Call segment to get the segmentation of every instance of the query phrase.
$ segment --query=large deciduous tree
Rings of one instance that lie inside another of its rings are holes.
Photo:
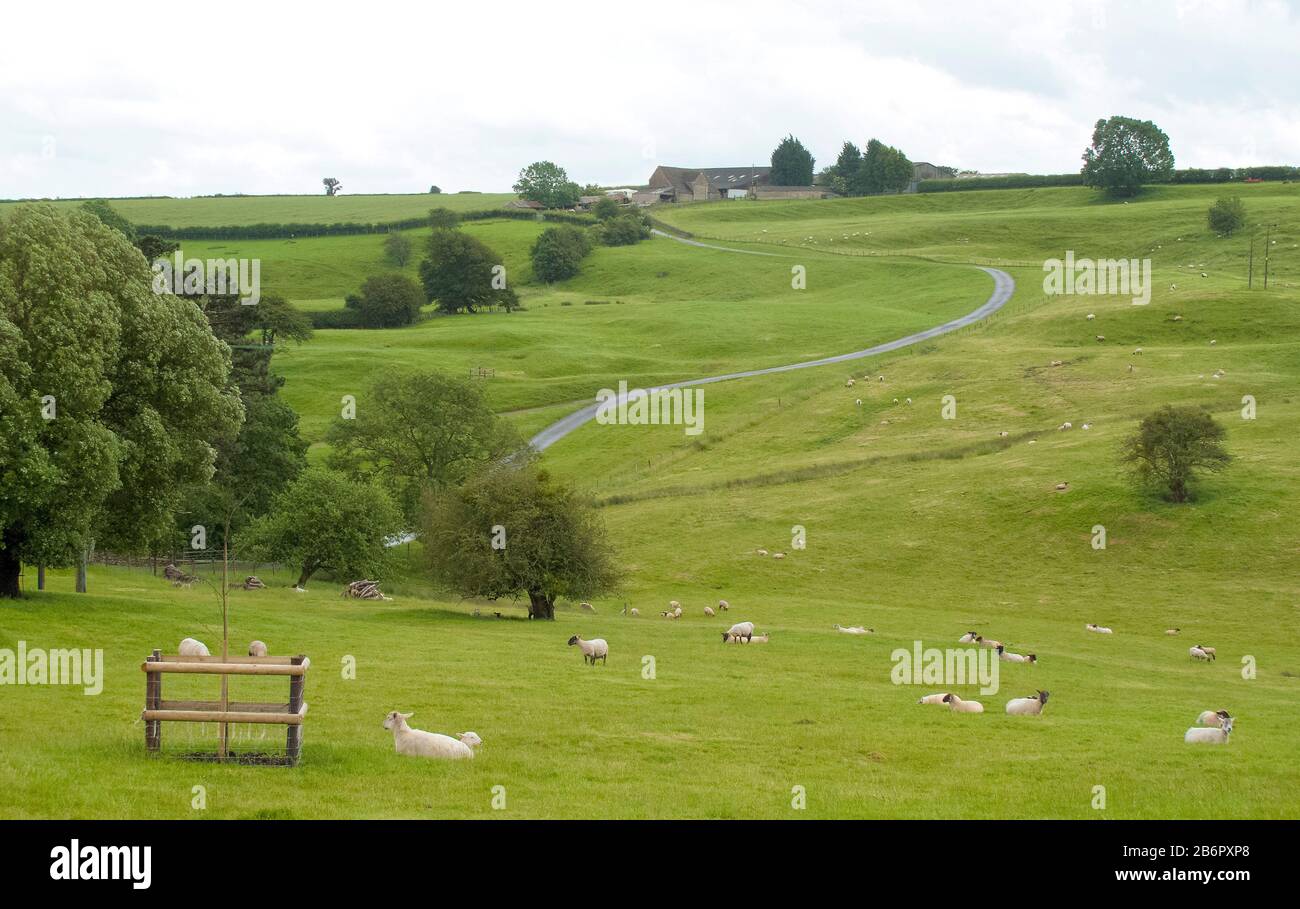
[[[1141,121],[1126,117],[1117,116],[1097,121],[1090,146],[1084,152],[1082,173],[1085,185],[1102,189],[1114,196],[1135,196],[1144,184],[1169,182],[1174,172],[1174,157],[1171,151],[1168,136],[1151,121]]]
[[[184,490],[209,479],[215,462],[214,441],[234,437],[244,416],[237,392],[230,382],[230,349],[213,334],[200,309],[189,299],[153,292],[150,269],[139,251],[121,234],[85,211],[64,214],[47,205],[21,206],[0,223],[0,595],[17,596],[21,564],[65,565],[74,562],[93,540],[125,551],[142,551],[167,533]]]
[[[460,231],[442,228],[433,230],[428,242],[426,258],[419,265],[419,273],[426,297],[435,303],[440,311],[448,313],[475,312],[479,309],[499,306],[508,311],[518,308],[518,298],[508,284],[504,265],[500,256],[480,240]]]
[[[789,135],[778,144],[771,155],[770,184],[778,186],[810,186],[813,182],[814,168],[815,162],[813,156],[794,135]]]
[[[583,498],[531,464],[511,462],[490,465],[461,485],[428,496],[424,526],[424,548],[433,578],[464,596],[494,599],[528,597],[530,618],[554,619],[554,604],[558,597],[592,597],[612,590],[618,583],[616,560],[603,524],[593,507]]]
[[[865,195],[903,191],[913,178],[913,166],[902,151],[873,138],[867,144],[863,158],[854,178],[850,182],[851,191],[856,195]]]
[[[326,435],[333,448],[329,464],[357,479],[375,479],[385,484],[406,517],[408,530],[417,527],[421,494],[426,490],[460,482],[481,463],[504,458],[521,450],[525,444],[516,431],[489,408],[480,386],[471,380],[431,371],[383,376],[369,391],[357,397],[355,419],[337,419]]]
[[[1220,471],[1230,463],[1232,457],[1223,446],[1225,430],[1205,409],[1194,407],[1176,407],[1168,405],[1143,418],[1137,430],[1124,444],[1124,461],[1132,467],[1139,478],[1165,487],[1171,501],[1182,503],[1190,499],[1190,486],[1199,471]]]
[[[581,188],[569,179],[565,169],[549,161],[538,161],[522,169],[516,182],[512,188],[523,199],[537,202],[549,209],[562,209],[571,208],[577,204],[582,192]]]

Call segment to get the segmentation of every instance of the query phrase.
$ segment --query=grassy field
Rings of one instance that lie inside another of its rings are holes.
[[[496,605],[508,620],[472,617],[473,604],[439,597],[414,576],[392,579],[389,604],[349,604],[325,578],[304,595],[281,589],[234,593],[232,641],[266,640],[273,650],[312,656],[304,763],[296,770],[219,767],[143,757],[141,657],[191,634],[215,642],[219,621],[211,592],[174,590],[142,570],[96,569],[89,597],[73,595],[67,574],[53,573],[50,591],[0,608],[0,646],[104,647],[108,673],[101,696],[56,687],[7,689],[0,724],[0,810],[5,816],[280,817],[1298,817],[1294,704],[1300,684],[1300,459],[1300,293],[1295,289],[1296,186],[1241,187],[1252,215],[1277,221],[1273,289],[1246,291],[1238,247],[1204,231],[1205,190],[1170,187],[1129,205],[1100,204],[1082,190],[1013,191],[839,201],[685,206],[664,216],[697,233],[794,256],[764,259],[658,241],[595,254],[582,278],[550,289],[526,287],[526,313],[433,320],[400,332],[329,332],[277,358],[287,395],[316,439],[342,389],[394,365],[497,366],[490,398],[525,429],[540,428],[610,381],[645,383],[852,350],[974,309],[992,288],[983,273],[947,263],[1002,261],[1019,283],[1011,305],[982,325],[880,359],[708,386],[704,434],[688,438],[679,427],[585,426],[546,452],[547,467],[597,497],[628,572],[625,588],[586,616],[564,602],[556,624],[521,622],[522,608]],[[1198,486],[1196,503],[1176,507],[1132,486],[1117,465],[1119,443],[1139,416],[1166,402],[1206,404],[1227,428],[1232,467]],[[951,646],[971,627],[1040,657],[1037,666],[1003,664],[997,695],[957,690],[986,704],[985,716],[960,716],[914,702],[937,687],[892,684],[892,650]],[[1151,256],[1157,278],[1151,306],[1132,306],[1127,297],[1045,297],[1040,261],[1068,250],[1090,257]],[[380,723],[389,709],[414,710],[413,726],[450,733],[474,728],[486,742],[475,762],[432,765],[398,757]],[[1181,736],[1200,710],[1222,708],[1239,717],[1230,747],[1187,747]],[[589,669],[564,641],[576,632],[610,641],[609,665]],[[722,646],[719,628],[746,618],[773,635],[768,645]],[[1044,687],[1053,693],[1043,717],[1006,717],[1003,702]],[[176,728],[169,752],[213,745],[212,730]],[[1186,648],[1199,642],[1218,647],[1216,663],[1192,662]],[[808,291],[789,290],[790,264],[808,266]],[[687,609],[677,623],[657,618],[670,597]],[[723,620],[701,614],[721,597],[733,604]],[[207,786],[208,809],[191,810],[192,786]],[[840,635],[831,624],[871,626],[873,636]],[[791,810],[793,786],[806,787],[807,811]],[[339,677],[344,655],[357,657],[356,680]],[[506,811],[492,811],[492,787],[506,787]],[[1241,418],[1244,394],[1259,402],[1256,420]],[[942,396],[956,397],[957,419],[942,419]],[[1113,626],[1111,637],[1086,633],[1087,621]],[[1106,527],[1107,548],[1090,546],[1096,524]],[[807,548],[792,547],[793,526],[806,528]],[[1094,786],[1105,786],[1106,808],[1094,809]]]
[[[401,194],[325,196],[322,191],[320,195],[236,196],[174,198],[114,199],[110,202],[118,212],[135,224],[178,227],[223,226],[265,223],[302,223],[383,222],[422,216],[435,206],[460,211],[495,209],[516,198],[514,194],[486,193]],[[79,206],[82,200],[64,200],[53,203],[59,206]],[[0,202],[0,214],[16,202]]]

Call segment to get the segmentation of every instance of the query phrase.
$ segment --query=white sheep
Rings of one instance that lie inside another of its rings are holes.
[[[1202,661],[1214,661],[1216,657],[1214,648],[1208,648],[1201,645],[1195,645],[1189,649],[1189,655],[1193,658]]]
[[[1088,321],[1092,321],[1096,319],[1095,314],[1091,313],[1089,313],[1086,317]]]
[[[268,652],[266,644],[259,640],[254,640],[249,644],[248,651],[248,655],[252,657],[265,657]]]
[[[1212,711],[1206,710],[1199,714],[1197,720],[1198,725],[1210,727],[1221,727],[1224,721],[1230,721],[1233,717],[1225,710]]]
[[[950,693],[936,693],[924,696],[917,701],[918,705],[938,705],[947,703],[947,699]]]
[[[1165,634],[1169,636],[1175,636],[1180,634],[1181,628],[1170,628],[1165,630]]]
[[[1087,631],[1100,634],[1113,634],[1113,629],[1105,626],[1100,626],[1089,622],[1085,627]]]
[[[785,553],[781,552],[776,552],[771,555],[776,560],[781,560],[785,558]]]
[[[1099,342],[1104,342],[1106,339],[1104,335],[1098,334],[1095,339]]]
[[[873,633],[873,629],[868,629],[862,626],[853,626],[845,627],[834,623],[833,627],[842,633],[854,635],[863,635]]]
[[[770,641],[770,633],[765,633],[760,635],[758,634],[753,635],[748,641],[750,643],[766,643]]]
[[[1003,642],[992,639],[985,638],[977,634],[973,641],[980,647],[996,650],[998,647],[1003,646]]]
[[[1069,430],[1073,428],[1072,422],[1063,422],[1059,428],[1062,432],[1063,431]]]
[[[674,600],[670,600],[669,605],[669,610],[675,610],[680,607],[679,601]]]
[[[588,612],[593,613],[597,612],[591,603],[587,602],[580,602],[580,610]]]
[[[720,599],[718,602],[718,607],[720,611],[729,611],[729,605],[728,601],[724,599]]]
[[[405,721],[414,714],[410,713],[403,714],[395,710],[389,713],[383,723],[383,728],[393,731],[396,753],[411,756],[448,759],[474,758],[474,749],[464,737],[472,735],[476,745],[482,742],[475,733],[463,733],[460,739],[445,735],[410,728]]]
[[[1005,431],[999,431],[998,435],[1002,438],[1005,438],[1009,436],[1009,432]]]
[[[844,385],[847,387],[854,387],[855,383],[855,379],[849,378]]]
[[[1091,424],[1089,423],[1084,423],[1081,428],[1086,431],[1091,429]]]
[[[1004,661],[1019,663],[1036,663],[1037,659],[1036,655],[1031,653],[1026,655],[1011,653],[1005,650],[1005,646],[998,646],[997,652],[1000,659]]]
[[[980,702],[971,700],[970,701],[964,700],[953,694],[946,694],[943,701],[948,704],[952,712],[967,713],[984,713],[984,708]]]
[[[1036,696],[1017,698],[1009,700],[1006,705],[1006,714],[1011,715],[1037,715],[1041,714],[1049,697],[1049,692],[1040,690]]]
[[[1213,728],[1190,727],[1185,734],[1185,743],[1216,744],[1228,744],[1234,721],[1230,716],[1222,719],[1221,726]]]
[[[1142,347],[1138,347],[1133,351],[1134,355],[1140,355],[1144,352]]]
[[[679,605],[673,610],[674,618],[680,618],[683,613],[682,607]]]
[[[766,549],[760,548],[755,550],[756,554],[763,556],[767,556],[768,552]]]
[[[969,631],[960,638],[959,639],[958,643],[971,643],[976,641],[980,637],[976,631]]]
[[[582,651],[584,662],[594,666],[597,659],[607,662],[608,646],[604,639],[597,638],[589,641],[582,639],[580,635],[575,634],[568,641],[569,646],[578,645]]]
[[[715,612],[712,607],[706,606],[704,609],[704,613],[707,617],[711,617],[715,616]]]
[[[207,646],[201,642],[195,639],[187,637],[181,641],[178,650],[178,654],[184,656],[210,656],[210,652]]]
[[[638,608],[634,607],[629,610],[629,615],[635,617],[640,615]]]
[[[863,403],[862,399],[858,398],[859,399],[855,399],[855,405],[859,407],[861,407]]]
[[[748,621],[736,623],[723,633],[723,641],[725,642],[732,638],[745,638],[747,641],[753,637],[755,627],[753,623]]]

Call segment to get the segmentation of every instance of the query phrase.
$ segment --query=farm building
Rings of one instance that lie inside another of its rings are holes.
[[[708,201],[752,197],[760,199],[821,198],[830,194],[820,187],[770,186],[771,167],[749,167],[691,168],[658,166],[647,182],[647,190],[635,195],[632,201],[642,204],[658,202]]]
[[[541,211],[544,207],[542,204],[531,200],[517,199],[507,203],[505,207],[511,209],[519,209]]]

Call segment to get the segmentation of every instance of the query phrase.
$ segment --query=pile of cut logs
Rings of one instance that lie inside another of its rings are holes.
[[[197,580],[196,576],[187,574],[172,563],[168,563],[163,570],[163,574],[166,579],[172,582],[175,587],[189,587]]]
[[[369,580],[358,580],[350,583],[344,588],[343,597],[370,600],[388,600],[392,598],[383,595],[379,587],[378,582]]]

